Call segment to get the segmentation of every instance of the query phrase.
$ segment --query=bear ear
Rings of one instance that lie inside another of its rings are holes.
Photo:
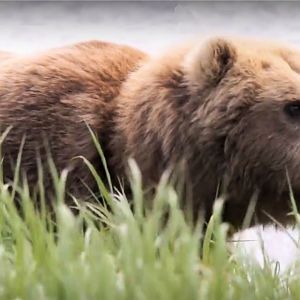
[[[217,85],[220,81],[225,75],[228,70],[232,67],[237,58],[236,48],[231,41],[224,38],[214,38],[204,43],[197,45],[190,50],[187,54],[185,60],[185,65],[187,78],[192,85],[203,87],[210,85]]]

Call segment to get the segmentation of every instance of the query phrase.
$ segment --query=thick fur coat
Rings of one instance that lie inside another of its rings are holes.
[[[12,180],[14,166],[22,139],[24,142],[21,169],[26,175],[30,185],[34,186],[37,180],[37,156],[45,165],[48,149],[58,169],[68,168],[70,172],[67,187],[67,192],[84,199],[89,194],[83,182],[93,190],[96,184],[82,161],[71,159],[82,154],[101,172],[100,160],[87,129],[86,123],[97,133],[104,151],[115,184],[122,180],[127,184],[127,161],[130,156],[136,160],[142,172],[144,184],[147,188],[155,186],[166,169],[170,170],[184,181],[185,191],[184,199],[191,202],[195,212],[204,211],[209,217],[217,191],[221,186],[225,197],[224,220],[237,226],[241,225],[251,199],[256,201],[256,222],[265,223],[270,221],[269,214],[281,222],[289,222],[287,214],[290,210],[289,189],[287,182],[287,173],[296,198],[300,192],[300,53],[280,44],[249,40],[217,38],[206,41],[197,41],[167,50],[165,54],[151,58],[139,51],[129,47],[99,42],[90,42],[55,50],[33,57],[3,57],[0,63],[0,122],[2,130],[12,125],[3,145],[5,179]],[[50,175],[45,175],[45,186],[50,189],[51,184]]]
[[[186,191],[185,198],[192,201],[194,212],[205,211],[207,217],[211,214],[211,210],[217,191],[221,187],[225,197],[224,220],[239,227],[242,223],[251,200],[256,201],[256,221],[260,223],[270,222],[269,214],[281,222],[288,222],[287,213],[292,210],[286,173],[288,173],[296,199],[300,190],[300,54],[295,50],[289,49],[279,44],[249,40],[215,38],[205,42],[194,42],[177,49],[170,49],[161,57],[152,59],[131,75],[124,85],[118,100],[118,110],[116,132],[113,152],[116,164],[119,167],[120,153],[124,153],[122,166],[126,165],[126,158],[130,156],[136,159],[144,177],[145,184],[151,186],[157,183],[163,171],[167,169],[180,170],[185,181]]]
[[[9,131],[2,146],[2,154],[4,158],[4,178],[8,182],[13,181],[18,153],[22,150],[21,171],[21,179],[24,174],[32,189],[37,188],[38,174],[38,167],[41,162],[44,170],[44,186],[49,200],[53,195],[53,184],[48,165],[48,159],[50,154],[59,172],[66,168],[69,172],[67,187],[67,192],[81,198],[88,196],[86,187],[84,187],[83,182],[93,187],[94,182],[90,173],[81,159],[74,157],[83,156],[94,164],[96,168],[100,165],[98,154],[88,129],[87,124],[97,133],[105,148],[111,128],[111,124],[115,111],[115,98],[119,93],[122,82],[127,78],[128,74],[136,69],[140,61],[147,57],[141,51],[125,46],[96,41],[91,41],[49,51],[37,55],[21,56],[5,53],[0,54],[0,125],[3,132],[10,126]]]

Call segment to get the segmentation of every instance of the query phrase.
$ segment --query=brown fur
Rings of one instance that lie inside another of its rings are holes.
[[[26,136],[22,159],[22,171],[26,172],[30,185],[34,186],[37,179],[36,155],[41,156],[42,162],[46,162],[46,152],[44,144],[48,145],[57,167],[61,170],[67,167],[70,171],[68,191],[83,198],[88,194],[80,182],[84,181],[94,190],[95,184],[81,160],[71,160],[74,156],[83,155],[101,171],[99,158],[86,127],[85,121],[95,130],[103,147],[115,184],[118,177],[126,181],[127,159],[132,156],[141,168],[145,187],[155,186],[166,168],[180,172],[185,181],[185,199],[191,199],[196,213],[202,209],[209,217],[219,184],[225,187],[226,204],[224,211],[224,220],[240,227],[252,196],[257,194],[256,216],[259,223],[269,222],[266,212],[282,222],[287,222],[290,205],[286,175],[287,169],[296,197],[300,194],[300,179],[298,171],[300,167],[300,116],[290,114],[290,103],[300,104],[300,56],[298,52],[278,44],[247,40],[225,39],[220,38],[202,42],[196,41],[168,51],[160,57],[149,59],[141,52],[128,47],[98,42],[90,42],[51,51],[39,56],[11,58],[0,65],[0,123],[3,129],[13,126],[3,146],[5,179],[12,179],[14,168],[10,168],[10,161],[15,162],[22,138]],[[47,189],[52,185],[48,172],[44,181]]]
[[[37,167],[37,158],[40,157],[45,170],[44,179],[47,196],[51,195],[52,179],[47,170],[47,162],[48,152],[53,158],[56,166],[59,171],[66,168],[70,171],[68,185],[68,191],[79,197],[87,196],[87,191],[80,182],[86,182],[91,185],[95,184],[87,168],[80,159],[72,159],[80,155],[85,157],[98,167],[99,157],[88,130],[86,123],[96,132],[105,146],[110,130],[109,126],[114,112],[114,99],[118,95],[122,82],[127,78],[128,74],[137,68],[140,61],[146,58],[145,54],[138,50],[125,46],[96,41],[92,41],[49,51],[39,55],[9,58],[7,62],[8,56],[3,55],[3,62],[0,66],[0,124],[3,132],[8,126],[12,127],[3,145],[2,150],[4,157],[4,174],[7,181],[13,180],[17,157],[23,136],[25,142],[22,154],[21,173],[26,175],[31,188],[36,186],[38,176]]]
[[[112,162],[118,167],[123,166],[117,173],[123,173],[126,168],[126,159],[130,156],[136,160],[142,172],[146,186],[156,184],[164,170],[168,168],[183,170],[188,196],[192,200],[195,213],[202,209],[210,216],[218,185],[226,188],[225,220],[237,226],[242,225],[250,200],[257,195],[256,216],[258,223],[270,222],[268,213],[281,222],[288,222],[287,214],[290,210],[289,190],[286,178],[287,169],[296,197],[300,190],[300,116],[292,117],[286,113],[286,104],[300,102],[300,54],[279,44],[247,40],[224,39],[220,38],[204,42],[197,42],[186,45],[177,50],[167,51],[166,55],[151,60],[131,76],[124,85],[118,98],[119,104],[116,134],[112,146],[115,157]],[[120,165],[120,153],[125,154]]]

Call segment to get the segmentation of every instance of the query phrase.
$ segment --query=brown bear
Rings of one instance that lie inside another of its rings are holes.
[[[5,53],[0,54],[0,128],[2,132],[10,128],[2,145],[3,165],[4,178],[8,182],[12,182],[15,177],[17,157],[21,152],[20,179],[25,175],[29,185],[33,190],[37,188],[39,162],[44,168],[44,185],[47,197],[51,199],[53,188],[52,177],[48,169],[48,159],[50,154],[58,170],[68,169],[70,173],[67,181],[68,191],[76,196],[84,198],[87,194],[87,189],[80,182],[91,182],[93,178],[81,159],[72,159],[80,155],[84,156],[97,168],[99,156],[95,147],[88,129],[87,124],[97,133],[104,146],[109,138],[111,124],[115,111],[115,98],[119,93],[122,82],[127,78],[128,74],[136,69],[141,61],[148,57],[144,53],[131,47],[98,41],[90,41],[66,47],[55,49],[39,54],[22,56]]]
[[[296,198],[300,192],[300,52],[272,42],[223,38],[215,38],[204,42],[192,42],[182,47],[168,50],[165,55],[151,59],[129,77],[123,85],[119,96],[115,132],[111,146],[113,168],[120,174],[124,173],[121,166],[125,166],[128,157],[134,157],[141,170],[146,186],[151,186],[157,183],[165,169],[176,169],[183,170],[187,192],[185,196],[192,199],[194,211],[204,210],[209,217],[218,188],[222,185],[225,195],[224,220],[236,226],[241,226],[251,199],[256,203],[256,222],[265,223],[272,221],[269,215],[281,222],[285,223],[294,218],[286,216],[291,210],[287,172]]]
[[[197,41],[170,49],[162,56],[150,58],[140,51],[128,47],[99,42],[90,42],[54,50],[37,56],[11,58],[0,65],[0,124],[2,129],[12,126],[1,148],[4,158],[4,173],[6,180],[12,180],[19,147],[23,144],[21,171],[26,173],[28,182],[33,187],[37,180],[37,155],[45,165],[48,149],[58,169],[68,168],[70,172],[67,186],[68,192],[83,199],[90,193],[82,182],[94,190],[95,184],[90,173],[80,159],[71,159],[82,154],[101,172],[101,162],[85,124],[87,123],[97,134],[104,151],[115,184],[122,179],[127,183],[127,160],[130,156],[137,161],[142,173],[145,187],[154,187],[166,169],[177,172],[184,178],[185,190],[184,199],[191,199],[195,213],[204,210],[209,217],[219,186],[223,186],[225,195],[224,220],[237,226],[241,225],[251,199],[256,198],[256,216],[259,223],[270,222],[269,214],[281,222],[287,222],[290,209],[288,174],[296,199],[300,191],[300,179],[298,175],[300,164],[300,55],[297,51],[275,43],[225,38],[217,38],[206,41]],[[45,189],[50,189],[51,177],[45,175]]]

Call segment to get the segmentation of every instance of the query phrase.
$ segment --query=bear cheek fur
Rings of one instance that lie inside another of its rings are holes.
[[[255,219],[251,221],[261,223],[267,223],[271,222],[270,215],[278,221],[285,224],[293,220],[286,215],[291,211],[291,203],[289,193],[289,187],[287,182],[286,171],[288,171],[294,193],[299,193],[300,183],[298,172],[300,165],[300,124],[293,124],[284,113],[284,106],[288,101],[263,101],[252,106],[249,111],[230,132],[225,143],[225,157],[227,164],[227,176],[228,180],[227,193],[227,202],[224,214],[224,219],[229,222],[236,225],[242,222],[251,199],[257,191]],[[241,220],[236,219],[240,214]]]
[[[123,144],[117,149],[123,149],[124,157],[130,156],[136,159],[143,173],[146,185],[157,182],[165,168],[183,161],[185,181],[189,187],[195,213],[203,207],[209,217],[220,179],[225,180],[228,190],[224,210],[224,219],[237,227],[242,224],[253,192],[259,191],[255,213],[260,223],[267,223],[272,220],[263,212],[265,211],[281,222],[287,222],[286,214],[290,211],[290,203],[285,176],[285,169],[289,171],[293,188],[297,190],[298,182],[297,170],[300,166],[298,162],[298,130],[294,131],[282,113],[284,100],[291,89],[296,86],[297,77],[280,57],[274,58],[275,72],[266,63],[262,68],[260,51],[258,56],[250,54],[240,60],[234,45],[221,39],[215,39],[206,44],[189,51],[174,61],[181,61],[180,66],[169,62],[168,58],[155,65],[155,71],[145,68],[130,79],[120,98],[121,105],[118,129],[123,137],[117,144]],[[274,79],[274,86],[266,87]],[[297,93],[288,99],[295,99]],[[282,84],[284,76],[286,76],[286,82]]]
[[[185,64],[184,71],[181,67],[174,65],[170,69],[164,68],[165,60],[159,72],[151,70],[147,73],[147,66],[127,82],[119,98],[120,102],[118,124],[118,129],[123,137],[113,141],[113,148],[123,143],[125,156],[133,157],[137,162],[143,174],[144,182],[147,187],[158,181],[163,171],[169,167],[176,170],[181,169],[186,185],[186,200],[192,204],[196,215],[203,207],[209,217],[216,193],[224,161],[224,136],[228,126],[226,118],[221,118],[220,114],[226,114],[226,101],[222,102],[223,96],[217,93],[223,91],[216,86],[234,62],[235,52],[231,45],[219,39],[211,41],[207,46],[209,50],[201,49],[188,54],[188,58],[181,57]],[[197,69],[201,69],[201,73],[188,71]],[[216,124],[216,117],[220,122]]]

